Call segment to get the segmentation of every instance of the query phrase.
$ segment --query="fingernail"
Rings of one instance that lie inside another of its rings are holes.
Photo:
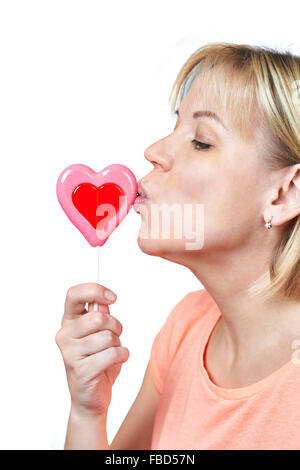
[[[111,301],[116,299],[117,295],[112,292],[113,291],[105,290],[104,295],[106,299]]]

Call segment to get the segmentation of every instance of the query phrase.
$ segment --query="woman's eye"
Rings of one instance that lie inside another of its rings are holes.
[[[210,148],[211,146],[212,145],[208,144],[198,141],[195,138],[192,142],[193,145],[195,149],[199,151],[201,150],[205,150]]]

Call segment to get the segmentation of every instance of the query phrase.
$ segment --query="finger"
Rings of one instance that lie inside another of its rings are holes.
[[[98,307],[97,311],[99,311],[105,313],[110,313],[109,306],[107,305],[102,304],[98,305],[97,303]],[[95,311],[94,308],[94,303],[88,303],[88,312]]]
[[[85,306],[86,302],[91,303],[95,303],[107,305],[116,301],[116,294],[114,300],[110,300],[104,296],[106,291],[113,292],[101,285],[96,283],[86,283],[73,286],[68,289],[65,302],[65,310],[63,320],[70,320],[74,319],[79,315],[86,312]]]
[[[114,317],[108,313],[94,312],[91,311],[82,316],[75,321],[69,322],[65,327],[65,335],[75,339],[79,339],[102,330],[106,329],[110,330],[119,336],[123,329],[122,324]]]
[[[124,362],[129,358],[129,352],[128,348],[121,346],[113,346],[97,353],[90,355],[80,361],[83,367],[87,372],[87,380],[92,380],[98,375],[113,364]]]
[[[96,353],[113,346],[120,346],[121,344],[120,338],[110,330],[103,330],[96,333],[87,336],[78,340],[77,349],[77,354],[82,358]]]

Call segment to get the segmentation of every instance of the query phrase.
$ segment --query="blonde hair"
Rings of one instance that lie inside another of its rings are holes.
[[[253,139],[254,128],[264,139],[263,163],[273,170],[300,163],[300,58],[289,51],[281,52],[271,48],[242,44],[219,42],[204,45],[195,51],[182,66],[172,87],[169,100],[173,113],[200,74],[203,80],[199,83],[201,87],[201,99],[205,100],[207,96],[213,97],[219,109],[225,109],[235,127],[244,139]],[[249,290],[250,294],[270,297],[277,292],[291,298],[300,298],[300,215],[286,223],[281,237],[273,250],[268,270],[253,283]]]

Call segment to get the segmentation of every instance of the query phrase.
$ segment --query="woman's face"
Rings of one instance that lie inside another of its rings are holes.
[[[184,264],[190,254],[194,255],[196,250],[200,255],[233,249],[253,238],[259,244],[258,232],[265,230],[263,216],[263,198],[270,172],[263,164],[263,157],[258,140],[253,135],[253,140],[244,141],[230,121],[230,116],[216,106],[214,97],[206,96],[199,77],[180,104],[178,118],[173,132],[149,146],[145,152],[145,158],[155,166],[141,181],[148,196],[144,203],[134,207],[141,215],[141,227],[138,238],[139,247],[146,253],[163,257]],[[215,118],[205,116],[204,110],[217,114]],[[200,111],[202,115],[193,114]],[[171,220],[169,231],[168,220]]]

